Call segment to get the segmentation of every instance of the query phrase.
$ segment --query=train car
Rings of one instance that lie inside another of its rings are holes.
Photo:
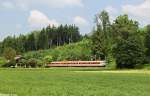
[[[60,61],[56,62],[52,62],[48,64],[47,63],[47,67],[105,67],[106,64],[105,61]]]

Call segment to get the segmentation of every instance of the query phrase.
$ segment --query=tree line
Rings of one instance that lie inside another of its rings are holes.
[[[106,60],[108,64],[113,61],[115,61],[117,69],[118,68],[133,68],[140,67],[147,63],[150,63],[150,25],[146,25],[144,28],[140,28],[139,26],[139,22],[134,20],[130,19],[127,14],[118,16],[113,22],[110,21],[108,12],[104,11],[101,11],[103,12],[97,14],[96,17],[96,25],[93,31],[93,33],[91,37],[92,43],[92,53],[99,59]]]
[[[7,48],[12,48],[18,52],[19,53],[27,52],[30,51],[34,51],[44,49],[48,49],[56,46],[60,46],[65,44],[69,44],[70,43],[79,41],[82,37],[80,34],[79,29],[77,26],[73,25],[61,25],[57,27],[53,26],[48,26],[39,31],[34,31],[29,34],[25,35],[20,34],[22,35],[15,37],[17,36],[9,36],[6,38],[1,42],[0,43],[0,53],[4,53],[2,52]]]

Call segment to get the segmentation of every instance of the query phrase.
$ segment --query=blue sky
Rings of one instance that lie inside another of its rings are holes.
[[[48,25],[48,24],[52,25],[53,24],[57,26],[61,24],[75,24],[80,27],[80,32],[83,34],[91,32],[92,29],[94,25],[94,15],[101,11],[105,9],[105,10],[109,12],[111,21],[113,21],[118,15],[125,14],[125,13],[129,14],[130,18],[134,18],[136,20],[140,21],[141,26],[142,26],[149,23],[150,21],[149,19],[150,15],[150,0],[0,0],[0,40],[4,39],[5,37],[9,35],[13,36],[14,35],[25,34],[34,30],[36,30]]]

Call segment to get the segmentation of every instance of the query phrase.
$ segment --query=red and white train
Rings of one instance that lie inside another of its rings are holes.
[[[105,67],[106,64],[105,61],[60,61],[58,62],[52,62],[47,65],[47,67]]]

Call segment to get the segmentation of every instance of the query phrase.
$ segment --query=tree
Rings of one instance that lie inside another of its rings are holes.
[[[0,55],[1,57],[3,50],[3,46],[1,41],[0,43]]]
[[[3,43],[3,47],[5,48],[10,47],[14,49],[16,48],[16,43],[15,36],[13,37],[9,36],[5,38],[2,43]]]
[[[49,48],[51,48],[53,44],[53,31],[50,25],[46,27],[46,33],[48,36],[48,44]]]
[[[37,50],[42,49],[46,49],[51,48],[53,47],[62,45],[67,44],[72,42],[76,42],[80,40],[81,36],[79,32],[79,28],[74,25],[64,25],[66,26],[61,25],[57,27],[53,26],[50,26],[50,25],[46,27],[39,31],[33,31],[30,33],[26,35],[21,35],[17,37],[13,36],[14,37],[9,36],[6,38],[1,42],[0,43],[0,53],[4,51],[2,50],[5,48],[10,47],[16,50],[16,52],[20,54],[24,52]]]
[[[48,49],[48,37],[46,33],[46,30],[43,28],[41,32],[39,33],[38,40],[38,49]]]
[[[114,38],[112,39],[117,40],[114,42],[118,42],[116,41],[120,39],[120,38],[127,39],[128,38],[130,34],[134,34],[137,33],[139,26],[138,28],[139,23],[137,21],[133,21],[133,20],[128,18],[128,15],[125,14],[125,15],[118,16],[112,25],[113,36]]]
[[[9,61],[12,60],[14,60],[14,58],[16,55],[16,51],[13,49],[9,47],[7,48],[5,48],[4,51],[3,55],[5,58],[6,59]]]
[[[26,37],[27,36],[21,35],[17,38],[16,39],[16,50],[19,52],[25,52],[26,50],[26,46],[27,48],[26,44],[26,40],[27,42]]]
[[[112,25],[113,31],[113,35],[115,42],[116,47],[114,48],[115,52],[114,52],[117,65],[117,68],[133,68],[137,66],[137,65],[141,65],[144,61],[145,57],[144,54],[145,50],[142,38],[141,37],[139,33],[138,35],[138,28],[139,30],[138,23],[138,22],[128,18],[128,15],[124,15],[117,17],[117,18],[113,24]]]
[[[106,11],[102,11],[101,13],[96,16],[96,30],[94,30],[92,37],[92,42],[93,42],[92,46],[93,54],[102,59],[107,59],[108,56],[111,50],[111,40],[112,42],[111,37],[112,39],[110,28],[111,28],[110,25],[109,16],[107,12]]]
[[[146,53],[146,55],[149,59],[150,57],[150,25],[147,25],[146,30],[145,43],[145,47],[147,48]]]
[[[36,42],[35,38],[34,33],[33,33],[29,34],[29,35],[27,39],[28,45],[28,51],[31,51],[36,50]]]
[[[116,62],[117,66],[115,67],[120,68],[134,68],[143,64],[145,57],[145,48],[142,42],[141,42],[139,37],[135,36],[131,36],[127,39],[121,39],[117,42],[117,46],[116,46],[114,54],[115,54]]]

